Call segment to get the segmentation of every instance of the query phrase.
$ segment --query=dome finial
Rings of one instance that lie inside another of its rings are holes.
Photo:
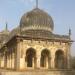
[[[36,0],[36,8],[38,8],[38,0]]]

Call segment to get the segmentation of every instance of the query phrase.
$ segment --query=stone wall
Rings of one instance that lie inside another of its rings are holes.
[[[59,42],[49,41],[44,40],[46,41],[42,41],[28,40],[24,40],[20,42],[20,46],[18,47],[21,47],[17,50],[20,50],[19,57],[20,55],[20,69],[25,69],[27,66],[25,60],[26,55],[26,51],[30,48],[32,48],[36,50],[37,64],[38,62],[37,67],[40,67],[40,61],[41,53],[44,49],[48,49],[51,55],[51,68],[55,68],[54,65],[55,67],[54,63],[55,65],[54,59],[55,61],[55,55],[56,51],[61,50],[64,52],[64,57],[66,58],[65,61],[66,65],[64,65],[68,67],[66,68],[70,68],[69,58],[70,54],[69,48],[70,48],[69,44],[68,43],[64,43],[63,41],[61,44],[59,40]],[[22,55],[22,56],[21,57],[21,55]]]
[[[50,71],[46,70],[48,71],[41,70],[43,71],[37,70],[35,71],[31,71],[19,72],[0,72],[0,75],[75,75],[75,72],[71,71]]]
[[[49,40],[38,40],[40,39],[35,40],[33,39],[31,40],[27,39],[29,40],[21,39],[17,39],[17,42],[16,43],[14,42],[8,45],[8,47],[3,48],[5,49],[4,52],[5,50],[4,55],[5,57],[5,52],[8,52],[10,51],[10,56],[9,56],[9,52],[8,54],[7,63],[5,59],[4,61],[5,58],[2,58],[1,61],[1,66],[0,67],[3,68],[9,69],[7,68],[18,70],[23,70],[34,69],[32,70],[37,69],[42,69],[42,67],[40,65],[40,60],[42,55],[41,54],[44,49],[48,50],[48,51],[50,54],[50,58],[46,60],[47,62],[48,63],[44,65],[48,65],[43,67],[45,69],[51,69],[49,70],[54,69],[56,69],[55,64],[55,54],[58,50],[62,50],[60,51],[64,52],[64,56],[63,54],[64,58],[64,64],[66,65],[63,65],[65,69],[70,68],[70,60],[69,62],[70,58],[70,46],[68,42],[55,41]],[[32,62],[33,61],[32,67],[29,67],[27,66],[26,55],[27,50],[31,48],[33,48],[34,49],[36,53],[35,52],[36,56],[35,57],[36,61],[35,63],[33,58]],[[9,61],[8,57],[9,58],[10,57],[11,60]],[[49,62],[47,61],[50,60]]]

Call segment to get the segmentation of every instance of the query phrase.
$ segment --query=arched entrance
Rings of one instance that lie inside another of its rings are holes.
[[[26,57],[27,67],[35,67],[36,63],[36,54],[35,49],[31,48],[29,48],[26,52]]]
[[[51,58],[50,60],[50,54],[49,50],[45,49],[41,52],[41,53],[40,66],[44,68],[50,68],[50,64],[51,66],[50,62]]]
[[[58,50],[57,52],[56,50],[55,57],[55,68],[62,69],[64,68],[64,52],[62,50]]]

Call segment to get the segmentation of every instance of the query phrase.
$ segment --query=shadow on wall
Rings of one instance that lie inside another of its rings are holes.
[[[0,75],[2,75],[2,73],[0,73]]]

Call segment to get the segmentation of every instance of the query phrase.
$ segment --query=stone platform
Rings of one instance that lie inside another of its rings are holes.
[[[3,70],[5,71],[1,70],[0,73],[0,75],[75,75],[75,71],[69,70],[32,70],[20,71],[11,71]]]

